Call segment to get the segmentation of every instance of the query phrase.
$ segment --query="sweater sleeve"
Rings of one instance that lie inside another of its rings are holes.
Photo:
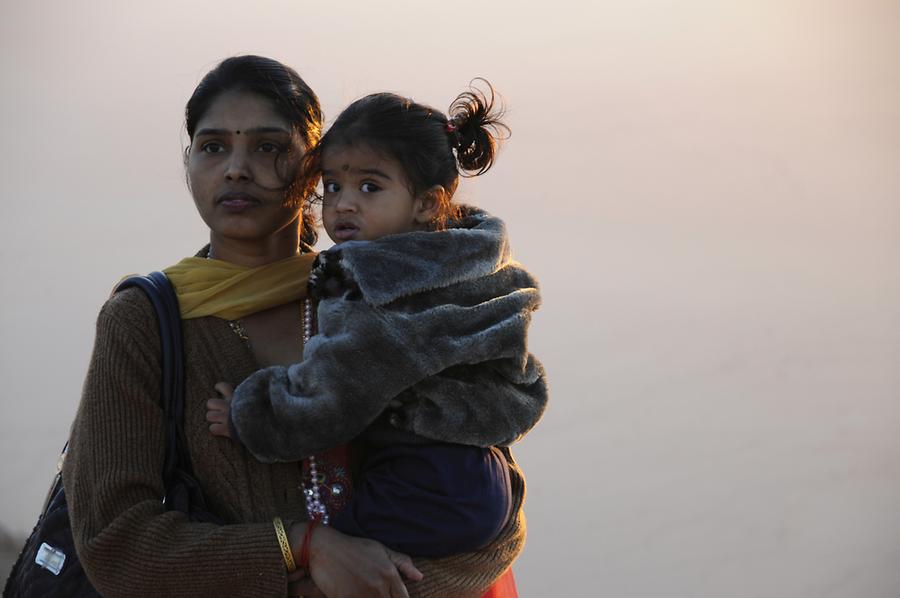
[[[89,579],[103,596],[114,597],[281,596],[286,595],[286,572],[271,524],[261,523],[218,526],[188,521],[183,513],[165,510],[163,505],[164,487],[162,478],[165,432],[164,418],[160,401],[160,349],[156,323],[149,303],[136,289],[116,294],[102,309],[98,319],[95,345],[71,437],[63,473],[76,549]]]

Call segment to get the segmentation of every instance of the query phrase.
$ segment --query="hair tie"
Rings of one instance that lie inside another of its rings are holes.
[[[445,124],[445,128],[450,144],[453,149],[458,149],[461,141],[460,137],[458,121],[458,115],[454,117],[448,117],[447,123]]]
[[[457,133],[459,129],[460,123],[464,118],[464,114],[455,114],[457,115],[447,117],[446,130],[449,134]]]

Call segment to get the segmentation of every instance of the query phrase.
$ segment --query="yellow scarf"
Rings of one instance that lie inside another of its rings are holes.
[[[231,320],[239,319],[256,312],[302,299],[306,297],[308,277],[316,254],[305,253],[253,268],[213,259],[189,257],[164,270],[175,288],[179,303],[182,318],[187,319],[210,316]]]

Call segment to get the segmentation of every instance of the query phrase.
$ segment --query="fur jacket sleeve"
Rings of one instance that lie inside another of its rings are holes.
[[[231,407],[231,425],[242,443],[261,461],[293,461],[348,441],[359,435],[381,415],[397,430],[433,440],[481,446],[510,445],[531,429],[541,417],[548,398],[544,367],[527,349],[527,329],[540,300],[537,282],[521,265],[511,259],[504,222],[474,208],[463,208],[463,216],[444,231],[395,234],[372,241],[350,241],[321,253],[310,280],[310,293],[318,299],[318,332],[304,348],[304,361],[286,368],[278,366],[258,371],[237,387]]]

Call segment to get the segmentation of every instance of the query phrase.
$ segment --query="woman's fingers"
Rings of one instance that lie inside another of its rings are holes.
[[[320,598],[324,598],[325,596],[315,585],[312,579],[304,577],[295,581],[291,581],[288,586],[288,596],[293,597]]]
[[[401,577],[402,576],[412,581],[418,581],[422,579],[423,575],[413,564],[412,559],[408,556],[385,547],[385,550],[391,562],[395,567],[399,575],[394,575],[390,580],[390,594],[391,598],[409,598],[408,591]]]
[[[391,551],[377,541],[344,535],[329,527],[318,527],[312,537],[310,563],[311,576],[324,594],[330,597],[363,596],[370,598],[409,598],[399,567],[412,579],[421,579],[422,575],[412,564],[411,560],[405,555]]]
[[[411,558],[404,554],[385,548],[391,561],[403,577],[411,581],[419,581],[423,578],[423,574],[415,567]]]
[[[389,589],[390,594],[390,598],[409,598],[409,594],[407,589],[405,585],[399,577],[399,576],[394,580],[393,580]]]

